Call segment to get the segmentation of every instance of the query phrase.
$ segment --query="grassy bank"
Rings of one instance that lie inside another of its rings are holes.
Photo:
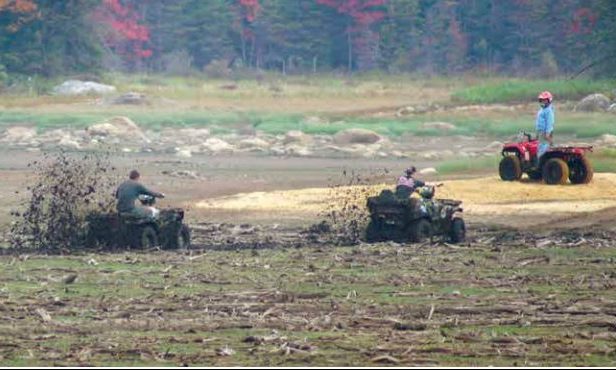
[[[515,102],[534,102],[539,92],[548,90],[554,94],[556,100],[576,100],[593,93],[599,93],[612,94],[612,90],[616,87],[616,82],[609,80],[539,80],[517,79],[507,79],[499,81],[489,81],[457,90],[452,93],[452,100],[459,103],[476,104],[508,103]]]
[[[532,131],[534,126],[534,112],[524,112],[517,115],[508,112],[477,114],[446,112],[397,118],[360,117],[335,114],[323,114],[316,116],[292,113],[242,112],[218,111],[201,109],[176,111],[167,109],[156,110],[116,108],[98,109],[86,108],[82,110],[46,111],[42,109],[20,110],[13,109],[0,111],[0,127],[19,125],[34,126],[42,130],[57,128],[83,128],[117,115],[126,116],[145,128],[157,130],[163,127],[210,127],[215,132],[230,132],[236,129],[249,127],[270,134],[283,134],[291,130],[300,130],[310,134],[334,134],[339,131],[350,128],[365,128],[393,138],[406,134],[422,136],[481,135],[499,138],[509,137],[522,130]],[[556,126],[558,134],[574,136],[581,138],[591,138],[606,134],[616,134],[616,127],[613,114],[587,114],[567,112],[557,112],[557,122]],[[443,121],[455,124],[455,128],[447,131],[426,127],[425,122]]]

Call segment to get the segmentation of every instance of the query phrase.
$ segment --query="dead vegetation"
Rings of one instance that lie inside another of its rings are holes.
[[[573,232],[569,235],[546,235],[534,237],[514,232],[484,231],[462,246],[402,244],[390,243],[336,247],[326,244],[292,248],[217,250],[195,250],[184,253],[157,252],[102,254],[71,256],[14,255],[1,257],[0,340],[7,344],[0,349],[3,365],[122,365],[288,366],[297,365],[330,366],[396,365],[401,366],[431,365],[568,366],[614,365],[616,337],[616,276],[612,270],[616,255],[609,242],[615,236],[609,233]]]

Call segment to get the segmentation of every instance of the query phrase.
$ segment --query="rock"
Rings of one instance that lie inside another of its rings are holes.
[[[55,86],[52,90],[54,94],[59,95],[69,95],[100,94],[106,94],[115,92],[116,90],[115,86],[106,85],[90,81],[68,80],[59,85]]]
[[[601,136],[599,142],[606,145],[616,145],[616,135],[606,134],[605,134]]]
[[[257,137],[252,137],[254,138],[249,138],[241,140],[238,145],[238,147],[243,149],[250,148],[266,149],[270,147],[270,143],[262,139]]]
[[[484,149],[488,151],[492,151],[497,150],[502,148],[504,144],[501,142],[497,141],[493,141],[493,142],[487,145]]]
[[[185,148],[181,148],[174,154],[178,157],[183,158],[190,158],[192,157],[192,153],[190,149]]]
[[[575,106],[574,111],[589,112],[606,111],[610,106],[610,102],[609,98],[602,94],[593,94],[588,96],[583,99]]]
[[[208,138],[202,145],[203,148],[208,151],[214,153],[229,152],[233,152],[235,149],[235,147],[225,141],[218,138]]]
[[[287,155],[298,156],[302,157],[309,156],[313,154],[309,149],[300,145],[289,145],[291,146],[287,146],[285,151]]]
[[[150,103],[145,94],[134,92],[130,92],[119,96],[115,98],[111,101],[111,104],[116,105],[145,105]]]
[[[106,122],[92,125],[87,128],[86,132],[91,136],[115,137],[129,139],[149,141],[141,130],[130,118],[119,116],[112,118]]]
[[[608,112],[613,113],[615,113],[616,115],[616,102],[615,104],[611,104],[608,109]]]
[[[294,143],[308,144],[313,142],[313,140],[312,136],[308,135],[301,131],[296,130],[292,130],[292,131],[287,132],[282,140],[285,145],[289,144]]]
[[[179,178],[196,179],[200,179],[201,177],[194,171],[187,170],[169,171],[165,170],[161,172],[161,174]]]
[[[415,113],[416,109],[415,108],[411,106],[407,106],[407,107],[400,108],[396,113],[396,117],[400,117],[408,115]]]
[[[72,138],[69,136],[64,136],[58,143],[59,146],[69,149],[78,150],[82,149],[80,144]]]
[[[431,168],[425,168],[419,171],[419,174],[426,175],[433,175],[438,174],[438,172],[435,168],[429,167]]]
[[[444,122],[425,122],[420,126],[424,129],[434,129],[444,131],[448,131],[455,130],[456,126],[450,123]]]
[[[10,127],[6,129],[3,135],[1,140],[4,142],[13,143],[22,143],[34,139],[37,135],[36,129],[27,127],[14,126],[16,127]]]
[[[381,136],[375,132],[370,130],[358,128],[353,128],[351,129],[347,129],[339,132],[334,135],[334,142],[337,144],[353,144],[357,143],[362,144],[372,144],[382,140]]]
[[[311,117],[306,117],[303,122],[309,125],[317,125],[326,123],[328,122],[323,120],[319,117],[315,116],[309,116]]]

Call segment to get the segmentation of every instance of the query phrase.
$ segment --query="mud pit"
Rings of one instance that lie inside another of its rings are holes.
[[[548,186],[535,182],[503,182],[497,177],[490,177],[461,180],[444,181],[443,186],[437,189],[437,197],[463,200],[465,219],[472,224],[520,229],[552,229],[594,226],[611,229],[612,225],[605,222],[606,215],[611,212],[610,208],[616,207],[616,174],[596,174],[592,183],[585,186]],[[282,218],[316,219],[329,204],[336,203],[335,194],[329,188],[309,188],[296,190],[244,193],[196,202],[195,207],[202,210],[233,214],[238,218],[258,217],[259,214],[276,215]],[[382,189],[392,187],[391,183],[369,186],[368,193],[376,194]],[[361,207],[365,206],[363,199],[358,199],[357,204]],[[340,192],[346,191],[341,187]]]

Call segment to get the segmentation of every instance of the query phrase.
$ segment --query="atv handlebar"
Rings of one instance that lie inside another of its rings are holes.
[[[518,134],[526,137],[528,142],[532,141],[532,136],[531,134],[524,131],[522,131]]]

